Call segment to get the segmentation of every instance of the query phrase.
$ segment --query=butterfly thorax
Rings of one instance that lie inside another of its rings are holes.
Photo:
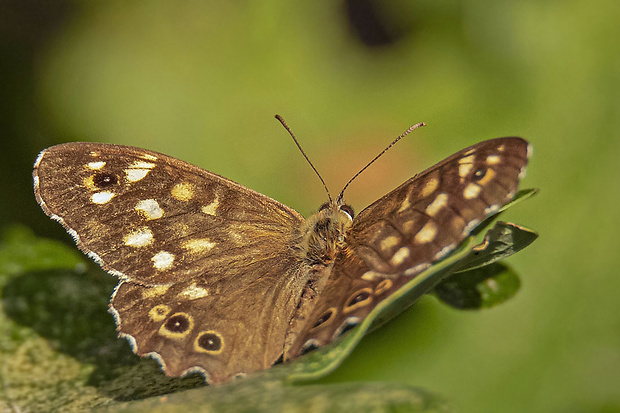
[[[307,219],[300,229],[300,235],[297,249],[301,259],[306,263],[312,267],[318,266],[323,267],[329,266],[335,259],[339,251],[342,251],[346,245],[346,237],[351,227],[352,221],[351,215],[343,210],[339,205],[332,203],[324,206],[318,212]]]
[[[346,250],[346,239],[352,225],[352,212],[348,206],[343,211],[342,207],[334,203],[329,203],[321,207],[318,212],[307,219],[300,227],[294,248],[304,267],[305,279],[306,284],[298,298],[297,307],[289,323],[289,328],[286,334],[284,349],[284,359],[288,360],[291,355],[287,353],[307,322],[307,320],[331,273],[338,254]]]

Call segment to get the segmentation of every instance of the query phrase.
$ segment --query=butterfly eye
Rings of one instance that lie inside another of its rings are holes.
[[[318,221],[315,225],[315,230],[317,233],[326,232],[329,228],[332,221],[328,218],[324,219],[322,219]]]
[[[93,176],[93,182],[96,186],[100,188],[104,188],[112,186],[118,184],[118,178],[116,174],[104,172],[100,172]]]
[[[473,180],[478,181],[482,180],[485,176],[487,172],[487,168],[486,167],[482,167],[474,172],[473,176]]]
[[[344,212],[345,212],[352,220],[354,216],[354,212],[353,208],[348,205],[344,204],[340,206],[339,209]]]
[[[331,203],[327,202],[323,204],[319,207],[318,211],[320,212],[329,208]]]

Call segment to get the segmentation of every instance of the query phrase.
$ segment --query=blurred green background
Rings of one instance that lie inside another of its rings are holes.
[[[522,277],[523,288],[514,299],[494,309],[477,312],[456,311],[428,297],[387,326],[365,338],[349,359],[324,381],[392,381],[412,384],[443,395],[462,412],[620,412],[620,279],[617,268],[620,186],[620,1],[414,1],[392,0],[216,2],[212,1],[0,1],[0,6],[0,74],[2,78],[0,110],[0,225],[25,224],[38,234],[73,244],[69,236],[39,210],[31,190],[31,166],[39,150],[53,144],[77,139],[139,146],[170,154],[232,179],[287,204],[308,217],[326,198],[323,188],[273,115],[282,114],[335,194],[354,173],[411,124],[424,120],[428,125],[399,143],[350,187],[346,199],[358,211],[417,172],[464,147],[487,138],[516,135],[530,139],[535,149],[523,187],[541,187],[541,195],[511,211],[505,218],[540,231],[539,241],[509,261]]]

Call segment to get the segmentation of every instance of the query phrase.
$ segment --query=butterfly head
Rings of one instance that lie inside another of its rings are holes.
[[[348,216],[351,221],[354,217],[354,211],[352,207],[348,205],[341,202],[337,203],[331,202],[326,202],[319,207],[318,212],[320,213],[325,210],[332,209],[336,210]]]
[[[328,266],[334,261],[339,251],[343,250],[346,245],[346,237],[351,227],[354,215],[353,210],[350,206],[343,204],[339,205],[333,202],[329,202],[322,205],[316,213],[307,219],[305,223],[300,230],[300,235],[301,239],[299,251],[302,259],[312,266],[316,265],[323,266]]]

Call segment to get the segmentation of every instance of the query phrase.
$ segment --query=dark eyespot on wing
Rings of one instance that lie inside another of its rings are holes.
[[[221,337],[214,333],[204,333],[199,336],[198,341],[198,346],[207,351],[217,351],[221,349],[222,345],[222,341]]]
[[[165,323],[164,327],[169,331],[175,333],[182,333],[186,331],[190,327],[190,323],[189,319],[185,316],[180,314],[177,314],[170,317]]]
[[[93,183],[99,188],[108,188],[117,185],[119,181],[118,177],[116,174],[108,172],[99,172],[93,175]]]

